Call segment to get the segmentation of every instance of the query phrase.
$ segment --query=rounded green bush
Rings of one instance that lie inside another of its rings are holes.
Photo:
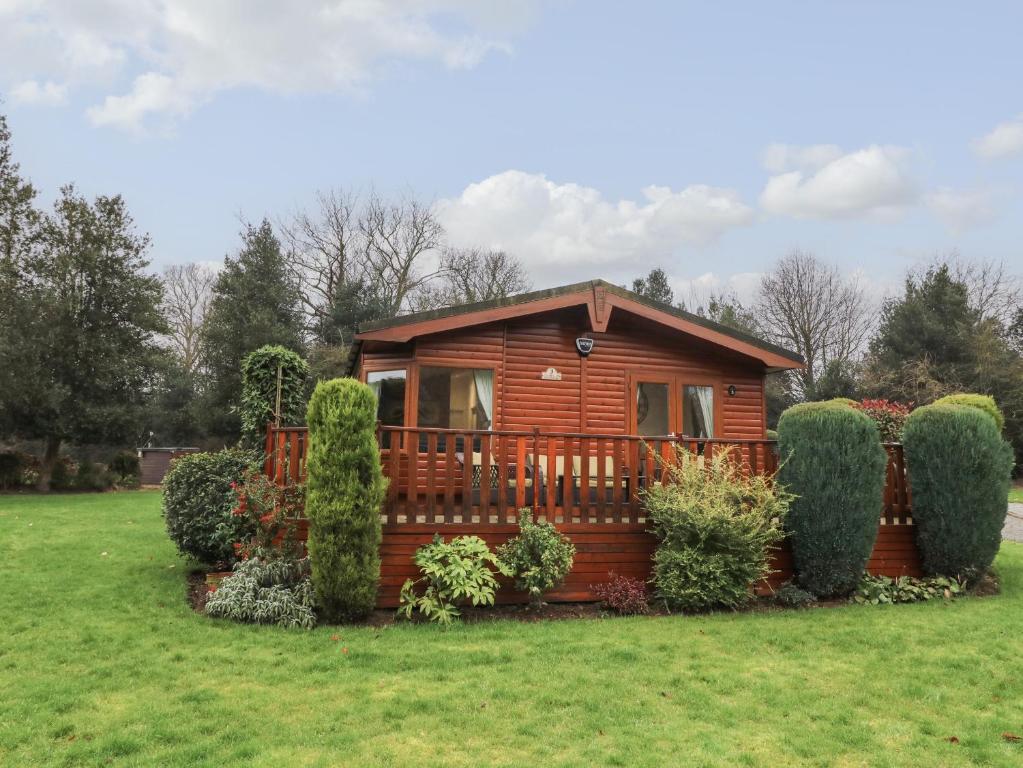
[[[992,396],[972,393],[957,393],[942,397],[935,401],[932,405],[960,405],[975,408],[989,415],[995,421],[999,434],[1003,432],[1005,424],[1004,416]]]
[[[857,405],[857,401],[850,398],[844,397],[838,397],[822,402],[836,405],[844,405],[854,407]]]
[[[919,407],[908,418],[904,432],[904,447],[912,495],[916,540],[926,574],[972,579],[982,575],[990,566],[999,548],[1007,510],[1013,456],[1011,446],[1002,438],[994,420],[978,407],[945,403]]]
[[[281,372],[281,386],[280,417],[282,426],[296,426],[301,424],[306,408],[306,383],[309,373],[309,365],[296,353],[280,345],[266,345],[248,354],[242,364],[242,391],[240,412],[243,444],[249,448],[258,449],[264,445],[267,424],[274,420],[277,401],[278,367]]]
[[[253,535],[245,518],[231,514],[237,500],[231,484],[241,480],[243,473],[254,461],[253,453],[237,449],[228,449],[213,453],[197,453],[184,455],[174,460],[164,479],[162,508],[169,535],[182,553],[208,564],[229,563],[235,559],[234,544]]]
[[[849,594],[858,584],[875,543],[882,507],[887,457],[874,422],[861,412],[844,403],[821,402],[796,405],[785,411],[779,421],[779,451],[782,462],[777,480],[794,496],[786,520],[797,582],[818,597]]]
[[[381,510],[387,482],[383,475],[375,433],[377,401],[369,387],[351,378],[319,382],[310,400],[307,412],[309,435],[306,513],[309,521],[308,548],[312,569],[312,580],[320,610],[326,621],[359,620],[369,614],[375,605],[380,574]]]

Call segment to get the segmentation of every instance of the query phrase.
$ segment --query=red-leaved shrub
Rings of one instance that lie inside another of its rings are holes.
[[[903,428],[911,410],[912,404],[904,404],[882,399],[865,399],[853,406],[873,420],[877,426],[882,442],[901,442]]]
[[[646,614],[649,610],[647,588],[644,582],[636,578],[610,573],[608,582],[601,584],[591,585],[591,589],[594,594],[602,603],[605,608],[621,615],[637,615]]]

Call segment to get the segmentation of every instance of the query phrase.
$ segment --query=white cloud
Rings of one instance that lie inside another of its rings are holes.
[[[670,266],[666,261],[685,244],[706,244],[731,229],[749,224],[755,215],[733,190],[695,184],[676,192],[667,187],[649,186],[642,190],[642,200],[608,200],[596,189],[576,184],[552,182],[543,175],[509,170],[470,185],[456,198],[440,200],[435,207],[453,242],[506,250],[523,260],[539,281],[558,279],[569,267],[594,266],[643,274],[652,266]]]
[[[996,217],[996,207],[993,193],[988,189],[958,190],[947,187],[940,187],[924,195],[924,204],[954,233],[989,222]]]
[[[975,153],[985,159],[991,160],[1009,156],[1023,152],[1023,113],[1008,121],[996,125],[994,129],[986,135],[975,140],[973,146]]]
[[[774,173],[780,173],[793,170],[817,170],[844,155],[841,148],[832,144],[823,144],[800,146],[775,143],[768,146],[763,155],[763,166],[768,170]]]
[[[28,80],[47,80],[102,89],[107,95],[87,112],[94,123],[136,129],[147,117],[180,116],[220,92],[237,88],[255,88],[283,93],[363,89],[383,68],[396,62],[433,63],[451,69],[471,69],[493,51],[510,52],[510,44],[499,35],[499,26],[518,28],[532,7],[510,14],[482,13],[471,0],[334,0],[288,3],[246,0],[79,0],[73,3],[50,0],[7,0],[0,9],[0,87]],[[133,84],[126,94],[121,85],[127,77]]]
[[[919,195],[909,167],[909,153],[905,148],[874,145],[846,154],[835,155],[830,144],[801,149],[788,147],[784,153],[774,152],[768,159],[777,167],[786,168],[798,163],[803,168],[785,172],[770,178],[760,198],[761,206],[770,213],[801,218],[846,218],[862,216],[892,216],[918,201]]]
[[[746,306],[754,302],[763,274],[759,272],[745,272],[724,276],[711,271],[692,278],[671,277],[670,282],[677,301],[682,301],[687,308],[693,310],[699,307],[705,307],[712,296],[734,297]]]
[[[59,106],[67,101],[67,86],[49,81],[43,83],[33,80],[26,80],[14,86],[10,92],[11,99],[16,103],[46,106]]]

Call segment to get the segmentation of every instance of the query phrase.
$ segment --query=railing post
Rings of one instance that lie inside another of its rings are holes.
[[[538,519],[540,502],[539,497],[541,490],[539,480],[540,475],[539,458],[539,450],[540,428],[537,426],[533,426],[533,477],[532,481],[533,495],[533,517],[534,521]],[[548,477],[547,482],[551,482]]]
[[[273,446],[273,422],[268,422],[266,426],[265,452],[264,457],[264,474],[272,479],[274,474],[273,471],[272,452]]]

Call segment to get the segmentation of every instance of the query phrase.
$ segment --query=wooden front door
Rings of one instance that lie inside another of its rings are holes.
[[[682,375],[636,372],[628,376],[627,426],[629,434],[646,436],[683,435],[691,437],[715,437],[721,434],[721,401],[718,383],[703,379],[697,380]]]

